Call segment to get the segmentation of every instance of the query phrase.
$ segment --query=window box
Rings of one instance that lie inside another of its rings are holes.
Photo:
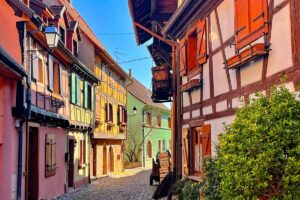
[[[180,89],[181,89],[181,92],[188,92],[194,89],[201,87],[203,84],[203,80],[198,79],[194,79],[182,85]]]
[[[227,60],[225,64],[227,69],[232,69],[240,67],[245,64],[261,56],[268,54],[269,50],[263,43],[258,43],[260,44],[256,44],[244,50],[240,53],[234,56]]]
[[[115,126],[113,122],[107,122],[107,126],[110,127],[114,127]]]

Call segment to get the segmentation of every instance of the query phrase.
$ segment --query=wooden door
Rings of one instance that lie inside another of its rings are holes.
[[[27,161],[27,184],[26,199],[29,200],[37,200],[38,198],[38,188],[39,184],[38,180],[39,178],[38,173],[39,173],[38,169],[39,164],[38,163],[38,154],[39,150],[38,148],[39,144],[38,139],[38,128],[30,127],[29,126],[28,144],[27,148],[28,152]]]
[[[95,145],[93,145],[93,176],[96,177],[97,173],[97,146]]]
[[[114,172],[114,154],[113,149],[111,146],[109,149],[110,160],[109,158],[110,164],[110,169],[109,167],[110,171],[110,172]]]
[[[103,173],[104,175],[107,174],[107,149],[105,145],[103,148]]]
[[[73,139],[70,139],[69,142],[69,147],[68,151],[70,155],[70,158],[68,166],[68,187],[73,187],[74,185],[74,147],[75,143]]]

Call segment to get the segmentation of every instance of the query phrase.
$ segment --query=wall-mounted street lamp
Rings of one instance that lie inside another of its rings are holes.
[[[137,109],[134,105],[133,110],[133,115],[134,117],[137,113]]]
[[[48,47],[52,49],[57,47],[59,39],[60,39],[60,35],[59,35],[58,31],[54,25],[50,25],[45,28],[44,32],[46,39]]]

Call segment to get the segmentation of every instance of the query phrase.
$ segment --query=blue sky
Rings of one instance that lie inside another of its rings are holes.
[[[118,57],[117,61],[120,63],[141,58],[150,57],[150,55],[145,45],[141,46],[137,46],[134,34],[132,33],[134,32],[127,2],[127,0],[72,0],[72,5],[76,8],[104,45],[109,52],[114,58]],[[152,58],[139,61],[119,65],[128,73],[128,69],[133,69],[133,74],[135,78],[141,82],[149,89],[151,85],[151,68],[153,64]],[[115,35],[111,34],[115,32]]]

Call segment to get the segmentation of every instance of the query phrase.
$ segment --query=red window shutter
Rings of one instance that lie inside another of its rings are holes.
[[[204,157],[209,156],[211,156],[211,125],[203,125],[202,128],[202,136],[201,134],[202,142],[202,154]]]
[[[235,27],[236,45],[237,49],[240,49],[245,46],[242,42],[249,33],[249,14],[248,10],[249,8],[249,0],[235,0]]]
[[[268,24],[265,22],[268,22],[268,4],[267,0],[251,0],[250,3],[250,10],[249,8],[250,14],[250,32],[252,33],[258,31],[259,31],[261,37],[262,33],[267,33],[268,31]]]
[[[187,42],[185,38],[180,41],[180,64],[179,68],[180,76],[182,76],[186,75],[187,69]]]
[[[188,130],[189,129],[185,128],[183,130],[183,157],[184,155],[183,163],[183,167],[184,175],[188,176],[189,174],[189,147],[188,134]]]
[[[203,64],[207,62],[207,44],[206,39],[207,41],[206,26],[206,20],[201,20],[197,25],[197,61],[198,65],[199,65]]]

